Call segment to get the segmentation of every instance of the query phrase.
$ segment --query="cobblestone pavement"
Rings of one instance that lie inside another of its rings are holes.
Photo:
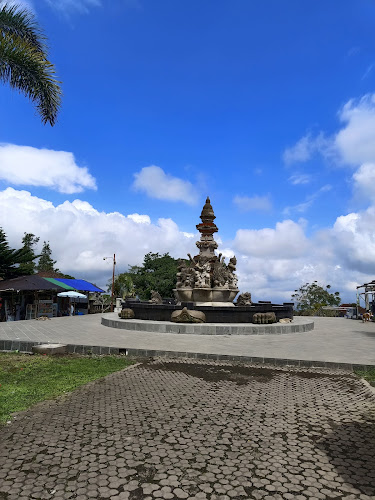
[[[9,500],[28,499],[149,499],[229,499],[302,500],[329,499],[364,500],[375,499],[375,395],[349,372],[313,370],[281,369],[244,365],[155,360],[118,372],[84,387],[59,400],[42,404],[18,416],[13,423],[2,429],[0,440],[0,498]]]

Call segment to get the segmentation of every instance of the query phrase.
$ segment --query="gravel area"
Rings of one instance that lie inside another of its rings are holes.
[[[25,499],[130,499],[222,499],[309,500],[322,499],[375,500],[375,397],[371,390],[349,372],[318,369],[293,369],[211,362],[155,359],[110,375],[104,379],[91,383],[58,400],[44,403],[18,415],[0,434],[0,499],[14,500]]]

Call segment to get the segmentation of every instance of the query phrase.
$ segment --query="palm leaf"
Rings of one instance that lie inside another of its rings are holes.
[[[57,115],[61,101],[61,93],[60,82],[55,79],[55,67],[43,56],[45,55],[24,40],[15,38],[12,34],[3,34],[0,38],[0,80],[6,83],[26,96],[35,104],[38,111],[44,124],[48,122],[53,126],[56,122]]]
[[[36,51],[43,53],[46,57],[48,49],[46,43],[46,37],[40,27],[37,23],[33,14],[29,11],[19,6],[3,4],[0,8],[0,33],[3,35],[9,34],[16,38],[20,39],[34,47]]]

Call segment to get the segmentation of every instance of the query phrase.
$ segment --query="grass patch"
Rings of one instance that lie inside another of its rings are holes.
[[[372,369],[362,370],[354,370],[355,374],[360,377],[364,379],[369,382],[372,386],[375,386],[375,368],[370,368]]]
[[[13,353],[0,353],[0,425],[8,421],[12,413],[24,410],[38,402],[51,399],[73,390],[82,385],[124,368],[134,363],[126,358],[117,356],[81,357],[73,355],[61,356],[32,355]]]

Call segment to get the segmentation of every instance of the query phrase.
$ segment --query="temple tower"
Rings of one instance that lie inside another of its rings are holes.
[[[215,254],[218,245],[214,238],[214,234],[219,230],[214,221],[216,219],[209,197],[207,197],[200,216],[202,222],[196,225],[196,227],[200,234],[200,240],[195,243],[199,250],[199,254],[193,258],[189,255],[190,263],[181,260],[178,267],[177,280],[175,294],[179,303],[186,302],[192,302],[202,305],[211,305],[232,306],[234,299],[238,292],[237,283],[237,278],[235,273],[236,267],[236,258],[233,256],[227,265],[222,257]]]
[[[202,222],[196,225],[197,230],[201,233],[200,241],[196,242],[201,257],[206,257],[211,258],[215,257],[215,250],[217,249],[218,245],[214,239],[213,234],[219,230],[213,220],[216,218],[209,197],[207,197],[205,205],[204,205],[201,213],[200,218]]]

